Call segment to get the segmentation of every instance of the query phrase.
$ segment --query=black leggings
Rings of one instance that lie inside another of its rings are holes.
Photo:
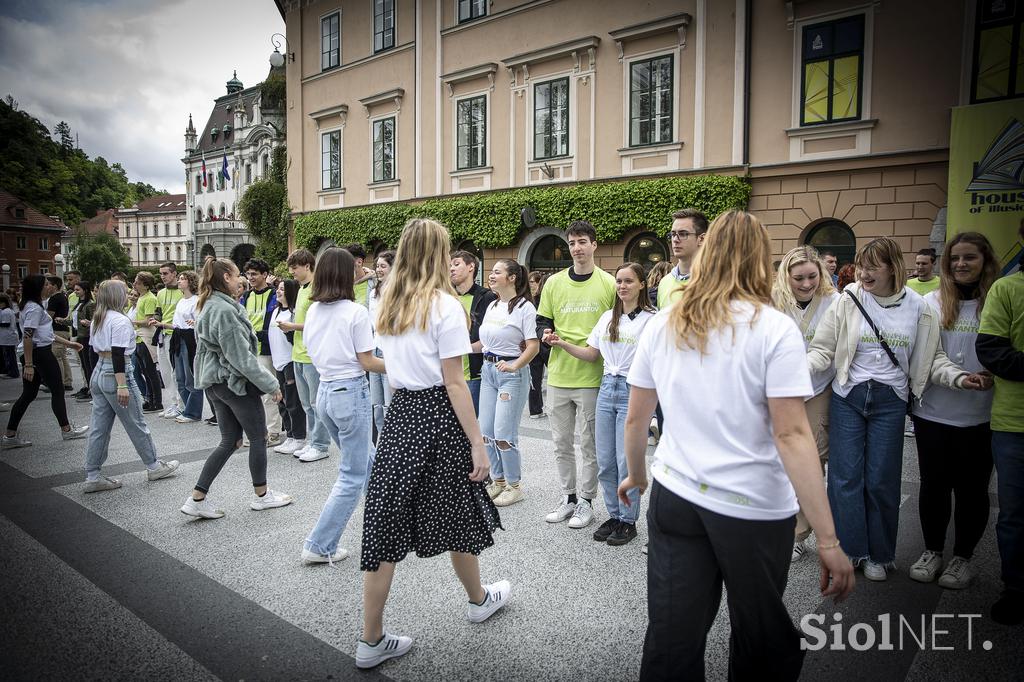
[[[266,453],[266,420],[260,391],[247,382],[245,396],[235,395],[226,384],[215,384],[205,391],[215,409],[221,438],[220,444],[211,453],[205,463],[195,489],[206,493],[230,457],[240,446],[243,431],[250,441],[249,456],[249,466],[254,488],[266,485],[267,460]]]
[[[286,434],[293,439],[302,440],[306,439],[306,416],[299,400],[294,373],[292,369],[293,365],[289,363],[284,370],[276,372],[283,398],[282,402],[284,407],[282,419],[282,425]]]
[[[156,406],[162,406],[162,394],[160,374],[145,342],[137,343],[135,356],[141,368],[143,376],[148,388],[148,399],[150,404]]]
[[[92,349],[89,344],[90,340],[89,337],[79,337],[77,341],[83,345],[83,349],[78,353],[85,379],[84,390],[89,390],[92,372],[97,363],[97,355]]]
[[[528,399],[530,415],[539,415],[543,413],[543,397],[542,386],[544,366],[547,364],[547,355],[539,352],[529,363],[531,379]]]
[[[12,407],[7,428],[11,431],[17,431],[19,424],[27,409],[38,395],[40,385],[44,382],[50,390],[51,396],[51,409],[59,425],[62,429],[69,424],[66,408],[63,380],[59,363],[53,354],[50,346],[38,346],[33,348],[33,363],[35,369],[32,382],[23,380],[23,387],[21,395]]]
[[[953,510],[954,532],[954,555],[969,559],[985,531],[989,514],[989,501],[988,490],[993,464],[990,427],[988,423],[967,427],[956,427],[913,416],[919,462],[920,480],[919,513],[926,549],[939,553],[943,552],[950,515]],[[955,497],[955,511],[951,508]]]

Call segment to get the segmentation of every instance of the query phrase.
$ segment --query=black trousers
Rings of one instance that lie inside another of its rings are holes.
[[[648,624],[640,674],[640,680],[705,680],[705,640],[719,609],[723,581],[726,587],[731,626],[729,665],[729,680],[797,680],[805,654],[800,648],[800,637],[782,601],[790,565],[795,518],[771,521],[750,521],[718,514],[684,500],[654,480],[648,511],[649,544],[648,563]]]
[[[990,505],[988,491],[993,466],[991,429],[988,423],[967,427],[956,427],[913,416],[920,473],[919,513],[926,550],[943,553],[950,516],[952,511],[954,527],[954,556],[970,559],[987,526]]]
[[[243,432],[250,440],[249,457],[249,467],[254,488],[266,485],[267,464],[266,441],[266,420],[260,392],[254,385],[247,383],[245,396],[239,396],[233,393],[226,384],[216,384],[207,389],[205,393],[215,407],[221,441],[208,457],[201,472],[195,489],[207,493],[214,480],[230,457],[241,445]]]
[[[289,437],[303,441],[306,437],[306,416],[299,399],[294,377],[293,365],[289,363],[284,370],[276,372],[283,398],[281,402],[284,407],[282,414],[282,428]]]
[[[96,365],[98,356],[92,349],[89,344],[89,337],[78,337],[77,341],[83,344],[83,349],[78,353],[85,380],[84,388],[88,390],[90,386],[91,377],[93,369]]]
[[[151,405],[158,406],[162,406],[162,391],[160,373],[155,363],[145,342],[138,342],[134,356],[136,361],[140,366],[143,377],[148,389],[148,400]]]
[[[542,387],[544,367],[547,363],[548,354],[539,352],[529,363],[531,379],[530,388],[528,398],[529,414],[534,415],[538,415],[543,413],[543,394]]]
[[[33,364],[35,369],[32,382],[23,380],[23,387],[21,395],[12,407],[7,428],[11,431],[17,431],[19,424],[27,409],[37,397],[40,386],[44,382],[50,390],[52,411],[57,420],[58,424],[62,428],[70,423],[67,415],[63,380],[59,362],[52,352],[50,346],[38,346],[33,349]],[[24,365],[24,356],[21,361]]]

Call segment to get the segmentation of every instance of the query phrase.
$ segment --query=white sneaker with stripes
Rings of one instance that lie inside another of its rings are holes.
[[[483,586],[487,596],[482,604],[475,604],[470,601],[468,612],[468,620],[475,623],[483,622],[506,604],[511,595],[511,585],[506,579],[492,584]]]
[[[367,669],[372,668],[391,658],[395,658],[404,655],[411,647],[413,643],[412,638],[405,636],[396,636],[385,632],[381,640],[374,645],[369,644],[362,640],[358,641],[356,656],[356,666],[361,669]]]

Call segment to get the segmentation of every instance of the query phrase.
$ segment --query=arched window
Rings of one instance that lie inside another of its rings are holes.
[[[215,210],[212,204],[208,206],[206,213],[208,220],[216,220],[216,215]]]
[[[841,221],[833,219],[828,219],[814,226],[807,232],[804,243],[814,247],[821,253],[828,252],[834,253],[837,259],[839,267],[847,263],[852,263],[856,252],[856,241],[855,236],[851,228]]]
[[[201,261],[200,268],[202,264],[207,258],[216,258],[216,253],[213,245],[209,244],[205,244],[202,248],[200,253],[200,257]]]
[[[665,242],[652,232],[646,232],[637,236],[629,242],[625,251],[625,261],[641,264],[645,275],[658,263],[669,259],[669,252]]]
[[[531,272],[536,271],[551,273],[568,268],[573,262],[569,250],[568,244],[559,236],[550,234],[538,240],[531,249],[528,259],[528,268]]]
[[[182,248],[180,245],[176,247],[176,262],[180,263],[183,262],[183,253]]]
[[[224,203],[221,203],[219,210],[219,215],[222,219],[226,217],[226,208]]]
[[[145,263],[149,261],[149,254],[148,247],[143,246],[145,247],[142,247],[142,251],[141,262]]]
[[[483,250],[476,246],[472,240],[465,240],[457,246],[455,250],[460,251],[465,251],[474,255],[477,259],[477,267],[475,275],[475,280],[478,285],[483,285],[484,277],[484,268]]]
[[[261,179],[265,179],[268,177],[269,167],[269,158],[267,154],[263,154],[261,157],[261,174],[260,172]]]
[[[201,208],[197,209],[196,210],[196,222],[203,222],[203,213]]]

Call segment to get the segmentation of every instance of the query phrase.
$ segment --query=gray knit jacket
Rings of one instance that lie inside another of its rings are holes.
[[[195,329],[197,345],[194,366],[194,386],[199,389],[205,389],[217,384],[226,384],[233,393],[240,396],[246,395],[246,382],[251,383],[263,393],[273,393],[280,389],[276,376],[260,366],[257,357],[257,340],[244,308],[239,303],[220,291],[215,291],[206,301],[196,320]]]

